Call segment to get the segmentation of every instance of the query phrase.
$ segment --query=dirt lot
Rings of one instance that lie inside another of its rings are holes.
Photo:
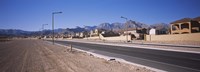
[[[0,71],[3,72],[152,72],[152,70],[148,70],[148,69],[119,62],[115,61],[109,61],[99,58],[93,56],[89,54],[78,51],[75,51],[75,50],[71,52],[69,48],[64,47],[56,45],[53,45],[49,43],[45,42],[41,40],[13,40],[15,41],[0,42]]]

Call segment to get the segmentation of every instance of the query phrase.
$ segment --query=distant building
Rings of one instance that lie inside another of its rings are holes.
[[[78,33],[75,33],[75,37],[79,37],[80,35],[79,31]]]
[[[93,31],[92,29],[90,32],[90,37],[99,36],[99,34],[100,34],[105,31],[107,30],[104,29],[96,29]]]
[[[84,37],[84,33],[82,31],[79,36],[79,37],[83,38]]]
[[[81,32],[79,36],[80,38],[84,38],[85,36],[85,38],[89,36],[87,35],[89,35],[87,31],[83,31],[85,32]]]
[[[105,37],[109,37],[120,36],[120,34],[112,31],[104,31],[100,34],[103,35]]]
[[[149,35],[156,35],[156,29],[153,28],[149,30]]]
[[[147,34],[147,29],[143,28],[129,28],[128,31],[124,31],[125,36],[126,34],[131,35],[131,39],[133,40],[134,39],[144,39],[144,34]],[[127,34],[127,32],[128,32],[128,33]]]

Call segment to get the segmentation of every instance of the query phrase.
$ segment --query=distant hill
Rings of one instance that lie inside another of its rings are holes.
[[[85,26],[83,27],[86,31],[90,31],[93,30],[97,28],[97,26]]]
[[[17,29],[0,29],[0,36],[26,36],[31,34],[31,32],[21,30]]]
[[[102,29],[111,30],[116,30],[125,29],[127,25],[128,28],[149,28],[150,26],[146,24],[134,21],[130,20],[125,23],[121,23],[117,22],[113,23],[109,24],[111,23],[102,23],[97,26],[98,29]]]
[[[155,28],[157,30],[167,31],[170,27],[169,24],[161,23],[156,23],[158,24],[154,24],[150,25],[150,28]]]
[[[126,25],[129,28],[148,28],[146,29],[154,28],[158,30],[165,31],[167,31],[169,29],[169,25],[164,23],[161,23],[149,25],[142,23],[130,20],[125,23],[113,22],[115,23],[102,23],[96,26],[88,26],[80,27],[78,26],[74,28],[70,28],[62,29],[64,28],[55,29],[55,34],[67,34],[81,32],[87,31],[88,32],[90,31],[98,28],[99,29],[112,30],[116,31],[119,30],[126,29]],[[52,34],[52,30],[45,30],[41,32],[42,31],[25,31],[17,29],[0,29],[0,36],[37,36],[42,34],[46,35],[50,35]]]

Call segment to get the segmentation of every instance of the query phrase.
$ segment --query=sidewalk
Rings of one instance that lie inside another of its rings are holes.
[[[149,49],[162,50],[170,51],[183,52],[192,53],[196,53],[200,54],[200,46],[196,45],[185,45],[169,44],[154,43],[142,42],[132,42],[128,43],[116,41],[111,41],[107,42],[109,41],[94,40],[77,39],[76,39],[72,39],[74,40],[61,40],[63,41],[67,41],[82,42],[86,43],[101,44],[107,45],[122,46],[128,47],[141,48]]]

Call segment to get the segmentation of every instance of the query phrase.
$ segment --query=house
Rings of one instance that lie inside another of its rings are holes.
[[[104,31],[100,34],[103,35],[105,37],[111,37],[116,36],[120,36],[120,34],[112,31]]]
[[[104,29],[96,29],[93,31],[92,29],[90,32],[90,37],[99,36],[99,34],[100,34],[105,31],[107,30]]]
[[[81,32],[79,36],[81,38],[83,38],[85,36],[83,32]]]
[[[193,20],[199,22],[200,24],[200,15],[199,17],[193,18]]]
[[[75,37],[75,33],[72,32],[72,33],[67,34],[68,39],[69,38],[71,38]]]
[[[157,29],[153,28],[149,30],[149,35],[156,35],[156,30]]]
[[[89,35],[87,31],[83,31],[82,33],[81,31],[79,37],[81,38],[88,37],[88,35]]]
[[[128,35],[126,34],[131,35],[131,40],[136,39],[144,39],[144,34],[147,34],[147,29],[143,28],[130,28],[126,31],[123,32],[125,33],[123,34]]]
[[[178,42],[182,41],[186,41],[190,42],[195,41],[193,42],[200,41],[200,17],[195,17],[197,18],[185,18],[175,21],[171,23],[170,24],[170,34],[162,35],[146,35],[145,37],[145,41],[160,41],[158,42],[166,41],[170,41],[168,42],[174,41]]]
[[[80,35],[79,31],[78,33],[75,33],[75,37],[79,37]]]
[[[185,18],[175,21],[171,23],[171,30],[170,28],[171,34],[178,34],[193,33],[200,32],[199,28],[200,30],[200,25],[199,21],[200,21],[198,17],[193,19],[189,18]]]

